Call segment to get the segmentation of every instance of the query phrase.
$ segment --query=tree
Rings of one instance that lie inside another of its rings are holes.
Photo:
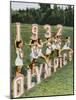
[[[48,10],[49,8],[50,10],[50,4],[44,4],[40,3],[39,6],[40,4],[40,8],[42,12],[44,12]]]
[[[40,8],[37,9],[31,8],[24,10],[18,9],[20,10],[15,10],[15,11],[11,9],[11,20],[13,23],[18,21],[22,23],[26,23],[29,24],[27,23],[31,24],[33,23],[44,24],[48,24],[52,25],[61,24],[67,26],[73,26],[74,24],[74,7],[69,5],[69,6],[66,7],[66,9],[63,9],[63,6],[62,8],[58,6],[55,4],[53,8],[53,10],[50,5],[51,4],[41,4],[40,2],[39,6],[40,4]]]

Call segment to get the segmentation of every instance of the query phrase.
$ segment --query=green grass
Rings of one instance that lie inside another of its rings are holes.
[[[39,84],[34,87],[30,90],[29,91],[25,90],[25,92],[23,96],[25,97],[36,96],[45,96],[56,95],[60,95],[73,94],[73,62],[68,62],[68,64],[61,69],[58,69],[56,73],[53,73],[51,77],[50,77],[46,80],[44,80]],[[16,29],[15,24],[11,24],[11,64],[12,72],[11,70],[12,76],[13,77],[15,77],[15,63],[16,55],[14,45],[15,37],[16,33]],[[21,35],[24,43],[27,42],[25,43],[29,43],[29,41],[31,34],[31,25],[29,24],[21,24]],[[71,46],[73,49],[73,27],[65,27],[64,25],[63,29],[62,34],[65,39],[66,36],[70,36],[71,38]],[[29,61],[30,48],[26,45],[25,47],[25,44],[23,48],[24,54],[24,67],[25,67],[29,64],[30,60]],[[45,32],[42,25],[39,25],[39,36],[44,42],[44,34]],[[55,32],[55,26],[52,26],[52,32]],[[39,59],[38,61],[40,64],[42,60]]]
[[[25,91],[24,95],[22,96],[24,97],[28,97],[41,96],[45,96],[58,95],[62,95],[73,94],[73,67],[72,62],[67,62],[69,63],[65,66],[62,67],[64,68],[58,68],[57,72],[52,74],[49,78],[45,80],[45,79],[39,84],[38,84],[30,90],[29,91]]]

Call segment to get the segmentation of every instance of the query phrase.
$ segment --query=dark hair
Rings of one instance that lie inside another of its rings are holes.
[[[23,42],[20,40],[21,41],[16,41],[16,47],[19,48],[19,44]]]
[[[68,37],[65,38],[68,39]]]
[[[40,40],[42,39],[38,38],[38,43],[41,44]]]
[[[59,38],[59,36],[56,37]]]
[[[36,40],[32,40],[31,43],[33,44],[35,41]]]

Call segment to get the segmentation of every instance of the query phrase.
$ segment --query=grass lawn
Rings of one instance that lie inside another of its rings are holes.
[[[44,80],[39,84],[38,84],[30,90],[28,91],[26,90],[23,96],[23,97],[27,97],[40,96],[45,96],[58,95],[62,95],[73,94],[73,66],[72,62],[67,62],[69,63],[65,66],[62,67],[64,68],[58,68],[57,72],[52,74],[50,77],[45,80]]]
[[[42,80],[42,82],[34,87],[30,90],[29,91],[25,90],[25,94],[24,92],[23,97],[42,96],[58,95],[74,94],[73,93],[73,60],[72,62],[68,62],[68,64],[62,68],[61,69],[59,68],[56,73],[53,73],[52,76],[45,80]],[[15,76],[15,63],[16,55],[14,45],[15,37],[16,33],[16,29],[15,24],[11,24],[11,71],[12,75],[11,79],[12,78]],[[31,25],[29,24],[21,24],[21,35],[24,43],[27,42],[25,43],[29,43],[29,41],[31,34]],[[64,25],[62,33],[63,37],[70,36],[71,38],[71,46],[73,49],[73,27],[65,27]],[[29,64],[30,60],[29,61],[30,48],[26,45],[25,44],[23,48],[24,54],[24,67],[25,67]],[[45,41],[44,38],[44,34],[45,32],[42,25],[39,25],[39,37],[44,41]],[[52,32],[55,32],[55,26],[50,27],[52,28]]]

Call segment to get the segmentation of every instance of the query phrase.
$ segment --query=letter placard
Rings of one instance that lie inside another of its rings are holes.
[[[31,70],[30,67],[27,71],[27,90],[31,89],[35,84],[36,83],[32,82],[32,79]]]
[[[15,77],[13,81],[13,96],[14,98],[19,97],[24,93],[24,76],[22,75],[18,75],[20,76]]]

